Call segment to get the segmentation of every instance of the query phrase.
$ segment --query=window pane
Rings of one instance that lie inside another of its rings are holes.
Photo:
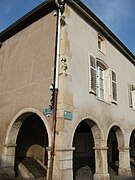
[[[95,58],[94,57],[90,55],[90,64],[94,69],[96,67],[95,60]]]
[[[116,74],[113,70],[112,73],[112,80],[116,82]]]
[[[100,78],[104,79],[103,78],[103,69],[100,68]]]
[[[104,99],[104,78],[103,80],[104,75],[104,71],[101,67],[101,66],[98,65],[97,70],[97,96],[103,99]]]
[[[98,47],[101,51],[101,41],[98,41]]]
[[[104,90],[100,89],[100,98],[104,99]]]
[[[103,79],[100,79],[100,88],[103,89],[104,89],[104,84]]]

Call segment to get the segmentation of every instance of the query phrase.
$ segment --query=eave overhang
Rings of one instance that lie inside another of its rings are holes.
[[[53,0],[48,0],[46,1],[45,1],[32,10],[28,13],[22,17],[10,26],[0,33],[0,43],[2,43],[8,39],[13,36],[20,31],[28,26],[41,18],[47,14],[51,12],[56,8],[55,3]]]
[[[49,13],[56,9],[55,1],[53,0],[46,0],[46,1],[42,3],[31,11],[18,20],[6,29],[0,33],[0,43],[2,43],[17,33],[31,24],[44,16]],[[81,13],[91,21],[92,21],[99,30],[104,33],[104,34],[108,40],[109,41],[114,44],[119,51],[135,65],[135,57],[131,52],[110,30],[94,13],[79,0],[66,0],[66,2],[70,4],[73,7],[78,9],[80,13]]]
[[[68,1],[70,5],[77,8],[79,11],[81,13],[88,19],[94,23],[97,28],[98,29],[103,33],[108,40],[109,41],[114,44],[119,51],[135,65],[135,57],[131,52],[112,32],[96,15],[86,6],[79,0],[68,0],[67,3]]]

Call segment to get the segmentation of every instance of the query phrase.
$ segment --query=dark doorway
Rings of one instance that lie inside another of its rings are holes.
[[[90,128],[86,122],[84,121],[82,121],[78,126],[75,132],[74,138],[73,141],[73,147],[75,147],[75,151],[73,153],[73,172],[74,180],[76,179],[76,180],[81,178],[82,179],[87,176],[90,180],[93,175],[95,171],[95,156],[93,148],[94,146],[94,141],[92,133]]]
[[[108,161],[109,173],[111,173],[118,174],[119,158],[118,143],[116,135],[114,130],[112,129],[114,128],[112,128],[109,133],[107,144],[108,148]]]
[[[131,133],[130,142],[130,163],[133,177],[134,175],[135,177],[135,130]]]
[[[39,116],[35,114],[33,114],[26,119],[25,120],[20,129],[17,137],[15,157],[15,168],[16,174],[18,171],[18,162],[20,162],[24,160],[26,158],[33,158],[34,160],[38,160],[43,164],[46,166],[47,166],[48,158],[47,160],[48,156],[46,149],[46,148],[48,145],[48,137],[47,132],[45,126],[43,122]]]

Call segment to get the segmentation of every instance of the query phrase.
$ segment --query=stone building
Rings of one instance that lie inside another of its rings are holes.
[[[0,173],[2,178],[13,177],[18,173],[22,160],[28,158],[36,160],[47,167],[47,177],[54,180],[68,180],[77,179],[77,174],[81,168],[89,169],[89,180],[92,176],[96,180],[110,180],[109,168],[116,167],[116,173],[123,176],[128,176],[132,175],[131,165],[130,161],[135,155],[134,133],[135,127],[135,57],[114,34],[79,0],[74,0],[60,1],[47,0],[6,29],[0,35],[1,48],[0,49],[0,153]],[[49,109],[50,101],[52,97],[50,89],[51,84],[53,88],[54,102],[54,109]]]

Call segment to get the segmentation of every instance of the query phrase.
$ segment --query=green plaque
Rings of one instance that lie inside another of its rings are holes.
[[[72,113],[68,111],[64,111],[64,119],[68,120],[72,120]]]
[[[53,109],[49,108],[47,109],[43,109],[43,115],[48,115],[53,114]]]

